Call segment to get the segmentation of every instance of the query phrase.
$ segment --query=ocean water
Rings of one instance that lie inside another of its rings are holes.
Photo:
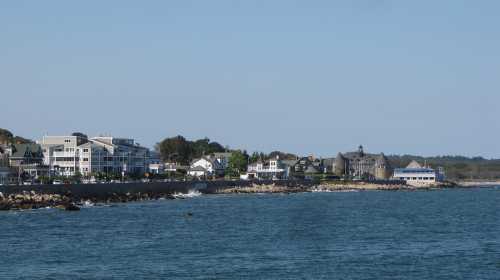
[[[169,200],[119,204],[108,207],[90,207],[78,212],[68,212],[52,209],[0,213],[0,279],[500,279],[500,186],[496,188],[401,192],[385,192],[381,191],[260,195],[210,195],[182,200]]]

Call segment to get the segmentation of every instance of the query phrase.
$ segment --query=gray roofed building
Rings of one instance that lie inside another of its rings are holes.
[[[211,155],[210,157],[219,162],[218,163],[225,169],[227,169],[229,165],[229,161],[232,155],[232,152],[216,152]]]
[[[8,148],[9,154],[9,165],[17,170],[17,172],[24,174],[28,178],[37,178],[38,176],[47,175],[48,173],[48,168],[43,161],[44,157],[42,147],[38,144],[31,143],[27,144],[13,144]]]
[[[11,145],[10,153],[9,157],[11,166],[17,167],[23,164],[43,164],[43,152],[41,146],[37,144],[29,143],[31,144],[15,144]]]
[[[339,153],[335,160],[334,172],[339,176],[347,176],[359,178],[389,179],[392,175],[392,169],[387,159],[383,153],[379,154],[369,154],[364,152],[363,146],[359,146],[358,151],[345,153],[346,154]]]

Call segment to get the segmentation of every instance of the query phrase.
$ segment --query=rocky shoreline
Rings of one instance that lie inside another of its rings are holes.
[[[180,193],[164,191],[125,192],[121,193],[113,192],[109,192],[104,195],[96,196],[91,195],[79,196],[72,195],[70,191],[49,194],[47,193],[38,193],[32,190],[18,193],[13,193],[6,195],[0,192],[0,211],[5,210],[22,210],[46,208],[55,208],[70,211],[78,211],[83,205],[103,203],[107,204],[112,203],[124,203],[137,201],[141,201],[165,199],[178,199],[190,197],[185,191]],[[469,187],[460,185],[453,183],[448,183],[432,186],[419,187],[397,184],[378,184],[362,182],[327,182],[315,185],[309,184],[254,183],[245,185],[222,187],[211,190],[202,191],[206,194],[234,194],[281,193],[285,194],[315,192],[356,191],[366,191],[381,190],[385,191],[416,190],[426,190],[461,187]]]
[[[260,184],[254,184],[250,186],[225,188],[217,191],[216,194],[242,194],[265,193],[292,193],[315,192],[346,191],[359,191],[382,190],[387,191],[410,190],[427,190],[445,188],[461,187],[453,183],[445,183],[437,185],[421,186],[413,186],[397,184],[378,184],[361,182],[359,183],[325,183],[312,186],[305,186],[301,185],[292,187],[273,184],[268,184],[264,185]]]
[[[57,194],[44,194],[33,191],[25,192],[17,194],[11,194],[6,196],[0,192],[0,211],[17,210],[29,210],[45,208],[54,208],[69,211],[78,211],[82,206],[90,204],[103,203],[107,204],[114,203],[123,203],[137,201],[141,201],[165,199],[175,199],[180,198],[173,194],[154,195],[149,193],[132,193],[118,194],[114,193],[109,195],[106,199],[95,197],[90,197],[83,199],[76,199],[69,193],[65,195]]]
[[[0,192],[0,210],[26,210],[30,209],[51,208],[56,208],[71,211],[79,210],[79,206],[78,208],[69,196],[57,194],[38,194],[34,191],[12,194],[6,196]]]
[[[466,180],[468,181],[463,180],[465,181],[459,181],[458,184],[459,185],[463,187],[485,187],[500,186],[500,181],[490,180],[480,180],[474,181]]]

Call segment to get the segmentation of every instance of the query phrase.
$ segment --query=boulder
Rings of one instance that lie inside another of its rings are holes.
[[[80,209],[79,207],[72,203],[70,203],[66,205],[65,208],[66,211],[79,211]]]
[[[8,202],[0,202],[0,211],[6,211],[11,210],[12,206],[11,208],[12,205]]]

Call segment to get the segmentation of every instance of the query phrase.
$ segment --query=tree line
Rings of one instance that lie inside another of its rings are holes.
[[[6,129],[0,128],[0,144],[22,144],[35,143],[32,140],[24,138],[20,136],[15,136],[13,133]]]
[[[426,157],[407,155],[393,155],[387,157],[393,167],[406,167],[413,159],[422,164],[426,164],[431,167],[434,168],[442,167],[444,170],[448,179],[456,180],[473,179],[488,179],[495,180],[500,179],[500,159],[487,159],[480,157],[472,157],[472,158],[461,156],[448,156]]]

